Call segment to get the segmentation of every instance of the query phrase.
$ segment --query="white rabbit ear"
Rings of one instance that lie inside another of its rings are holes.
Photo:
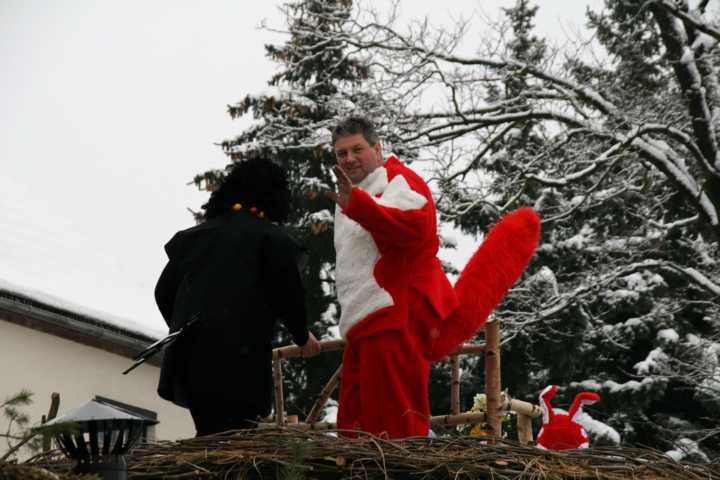
[[[591,405],[595,403],[600,400],[600,396],[596,393],[592,392],[579,392],[576,396],[568,412],[568,414],[571,418],[572,421],[576,422],[578,417],[582,412],[582,406],[587,405]]]
[[[554,419],[554,412],[550,402],[555,395],[557,391],[557,385],[550,385],[541,392],[539,396],[539,401],[543,414],[543,424],[547,424]]]

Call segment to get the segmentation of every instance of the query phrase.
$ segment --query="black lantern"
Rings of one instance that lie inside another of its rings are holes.
[[[158,422],[150,419],[140,417],[129,412],[92,399],[84,405],[43,425],[48,426],[67,424],[75,424],[78,428],[69,433],[65,432],[55,434],[55,440],[66,455],[77,462],[74,469],[74,473],[92,473],[100,475],[104,480],[127,480],[127,466],[125,455],[141,438],[146,427]]]

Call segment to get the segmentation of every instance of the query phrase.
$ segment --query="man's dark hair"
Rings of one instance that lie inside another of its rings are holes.
[[[358,134],[362,134],[365,139],[371,146],[377,144],[379,141],[379,137],[373,124],[369,119],[363,116],[350,116],[338,122],[332,133],[332,145],[334,146],[338,138]]]
[[[290,195],[286,173],[284,169],[266,158],[258,157],[235,163],[217,189],[212,193],[208,202],[201,207],[205,210],[203,217],[208,220],[230,211],[235,203],[240,203],[244,209],[256,208],[265,213],[266,218],[272,221],[283,222],[287,220],[290,204]]]

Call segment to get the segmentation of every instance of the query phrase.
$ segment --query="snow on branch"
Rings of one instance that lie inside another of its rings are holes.
[[[633,266],[634,269],[644,268],[649,269],[653,268],[670,270],[683,275],[685,278],[699,287],[713,295],[720,296],[720,285],[692,267],[683,267],[672,262],[663,260],[646,260]]]
[[[698,30],[707,35],[713,38],[716,42],[720,42],[720,31],[711,27],[705,23],[698,20],[688,13],[681,10],[672,2],[668,0],[658,0],[657,4],[678,18],[691,25]]]
[[[688,149],[696,160],[699,166],[707,173],[713,175],[720,175],[720,170],[717,170],[704,156],[699,147],[692,137],[678,128],[667,125],[657,124],[646,124],[640,127],[638,134],[641,135],[648,133],[662,133],[679,142]]]
[[[662,38],[671,59],[675,61],[673,65],[677,80],[688,99],[688,106],[693,128],[698,145],[703,154],[713,165],[714,171],[720,171],[720,157],[718,153],[718,141],[713,127],[714,123],[708,103],[704,86],[707,82],[699,70],[694,53],[688,42],[688,33],[677,17],[668,16],[668,10],[672,15],[676,15],[663,0],[658,4],[664,8],[653,8],[653,12],[662,33]]]
[[[543,174],[529,174],[527,178],[535,180],[545,185],[554,186],[565,186],[585,178],[598,169],[600,165],[615,157],[617,153],[621,148],[623,144],[617,143],[608,149],[599,156],[587,167],[581,170],[564,176],[560,178],[550,178]]]

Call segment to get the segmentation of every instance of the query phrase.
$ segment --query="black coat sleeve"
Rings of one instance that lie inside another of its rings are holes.
[[[305,293],[299,270],[299,260],[306,252],[290,238],[284,235],[274,235],[270,240],[263,243],[263,262],[266,267],[264,278],[265,285],[263,287],[266,292],[272,292],[272,298],[269,302],[270,307],[277,318],[282,322],[292,335],[295,343],[301,346],[305,344],[308,338],[307,319],[305,300]]]
[[[171,257],[163,270],[159,278],[155,288],[155,297],[156,303],[167,325],[172,328],[171,322],[173,314],[173,310],[178,289],[182,279],[182,275],[174,263]]]

